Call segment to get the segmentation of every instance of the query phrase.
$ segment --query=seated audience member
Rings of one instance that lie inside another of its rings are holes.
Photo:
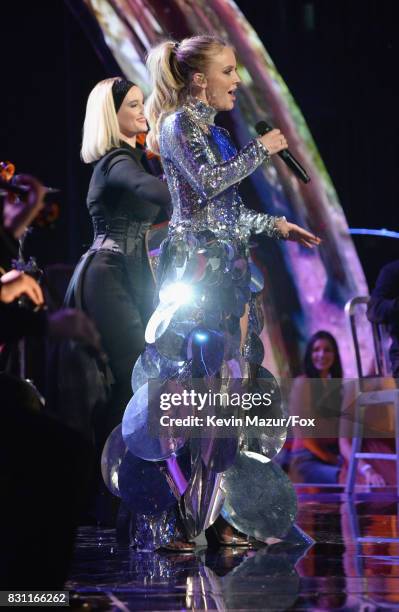
[[[393,378],[399,378],[399,260],[395,260],[382,268],[377,279],[375,287],[371,294],[370,300],[368,306],[367,315],[370,321],[379,324],[384,324],[388,327],[392,341],[390,349],[390,356]]]
[[[302,438],[298,429],[299,437],[294,439],[290,470],[290,474],[295,482],[327,484],[345,484],[352,450],[352,440],[357,386],[355,381],[347,381],[341,385],[342,369],[338,348],[335,339],[327,332],[318,332],[310,340],[307,346],[304,363],[305,374],[296,379],[291,394],[290,413],[315,417],[317,422],[317,431],[323,434],[318,438]],[[372,406],[366,413],[363,434],[362,452],[374,453],[395,453],[393,405]],[[396,462],[383,459],[360,459],[357,465],[356,483],[372,486],[396,485]],[[363,381],[362,391],[373,391],[396,388],[394,379],[389,377],[382,378],[371,377]],[[331,436],[326,437],[326,431],[331,432]]]
[[[340,456],[338,439],[339,433],[339,417],[341,406],[341,390],[342,368],[340,356],[336,340],[328,331],[319,331],[310,338],[306,348],[304,362],[304,374],[295,379],[290,398],[290,414],[315,418],[317,422],[317,430],[321,435],[320,437],[302,438],[300,429],[296,430],[298,436],[293,440],[290,470],[290,476],[294,482],[309,483],[337,484],[342,460]]]

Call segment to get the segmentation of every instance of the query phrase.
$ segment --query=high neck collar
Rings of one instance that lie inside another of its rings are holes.
[[[213,107],[198,99],[193,97],[189,97],[185,102],[184,106],[196,122],[203,125],[213,125],[217,110]]]
[[[132,153],[136,159],[141,160],[144,154],[144,150],[139,146],[133,147],[126,141],[122,139],[120,141],[120,147],[126,149]]]

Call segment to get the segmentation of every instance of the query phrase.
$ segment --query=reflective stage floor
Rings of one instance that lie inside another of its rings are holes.
[[[114,531],[90,527],[81,528],[77,542],[74,565],[66,588],[74,591],[94,609],[148,611],[179,610],[274,610],[337,610],[369,612],[383,610],[399,610],[399,561],[398,506],[395,491],[388,489],[357,495],[355,502],[348,502],[340,488],[298,487],[299,508],[298,525],[315,540],[311,547],[275,545],[254,550],[241,550],[228,547],[211,550],[200,544],[194,554],[140,553],[126,547],[117,545]]]

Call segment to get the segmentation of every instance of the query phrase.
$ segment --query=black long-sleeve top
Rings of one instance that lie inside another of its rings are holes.
[[[94,249],[108,249],[132,256],[138,245],[142,240],[146,231],[153,223],[157,222],[162,211],[166,211],[170,205],[170,194],[166,184],[146,171],[144,167],[145,160],[143,151],[122,142],[120,148],[112,150],[102,157],[95,165],[87,197],[87,203],[94,227]]]
[[[371,294],[370,300],[368,306],[367,315],[370,321],[377,323],[382,323],[387,325],[392,339],[392,344],[390,350],[390,354],[394,371],[399,364],[399,260],[395,260],[382,268],[377,279],[375,287]]]

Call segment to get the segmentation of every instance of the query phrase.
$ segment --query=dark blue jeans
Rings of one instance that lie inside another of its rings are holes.
[[[338,478],[341,467],[338,465],[332,465],[324,462],[314,455],[307,449],[296,451],[292,454],[290,469],[290,476],[294,482],[328,484],[335,484],[338,482]]]

